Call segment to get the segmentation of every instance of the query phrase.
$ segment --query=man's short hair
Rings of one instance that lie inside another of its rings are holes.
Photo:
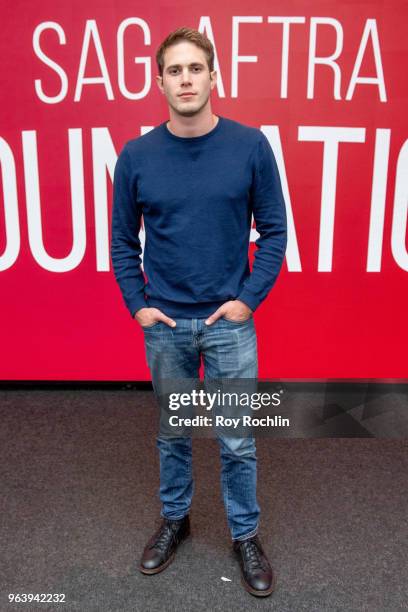
[[[197,30],[185,27],[180,27],[168,35],[157,50],[156,57],[157,64],[160,76],[163,76],[164,60],[164,55],[166,50],[171,46],[183,41],[191,42],[203,50],[206,56],[207,62],[210,72],[214,71],[214,49],[211,41]]]

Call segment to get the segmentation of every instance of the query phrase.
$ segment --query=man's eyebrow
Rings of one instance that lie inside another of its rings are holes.
[[[201,67],[205,65],[199,62],[192,62],[192,63],[188,65],[191,67],[199,66]],[[183,67],[179,64],[174,64],[167,67],[166,70],[169,70],[173,68],[179,68]]]

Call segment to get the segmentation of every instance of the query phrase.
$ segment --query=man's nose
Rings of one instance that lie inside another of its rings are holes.
[[[181,74],[182,78],[182,83],[185,84],[191,83],[191,76],[188,67],[184,67]]]

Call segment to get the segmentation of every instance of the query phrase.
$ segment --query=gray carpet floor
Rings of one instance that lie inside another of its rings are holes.
[[[141,576],[136,567],[143,546],[158,523],[160,505],[158,497],[158,458],[155,444],[157,407],[151,390],[101,389],[0,389],[1,552],[1,581],[0,610],[59,610],[89,612],[179,610],[185,612],[275,610],[279,612],[322,611],[394,612],[407,609],[408,559],[407,491],[408,445],[407,439],[350,438],[258,439],[258,500],[262,509],[260,536],[277,575],[277,591],[267,599],[254,598],[241,587],[239,568],[233,556],[220,492],[218,443],[212,439],[194,439],[195,496],[191,513],[192,537],[180,546],[174,561],[165,572],[154,576]],[[66,593],[66,604],[8,604],[8,593]]]

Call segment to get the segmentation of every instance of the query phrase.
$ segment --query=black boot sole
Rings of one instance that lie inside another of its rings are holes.
[[[174,559],[175,555],[174,551],[171,556],[164,563],[159,566],[155,568],[149,569],[144,568],[143,566],[139,564],[138,568],[140,572],[146,575],[153,575],[159,573],[167,568],[171,563]]]
[[[257,590],[252,588],[245,580],[243,576],[241,576],[241,582],[244,587],[248,593],[249,592],[252,595],[259,597],[266,597],[270,595],[274,592],[276,585],[276,578],[274,574],[272,581],[271,587],[268,588],[270,589],[264,590]]]

